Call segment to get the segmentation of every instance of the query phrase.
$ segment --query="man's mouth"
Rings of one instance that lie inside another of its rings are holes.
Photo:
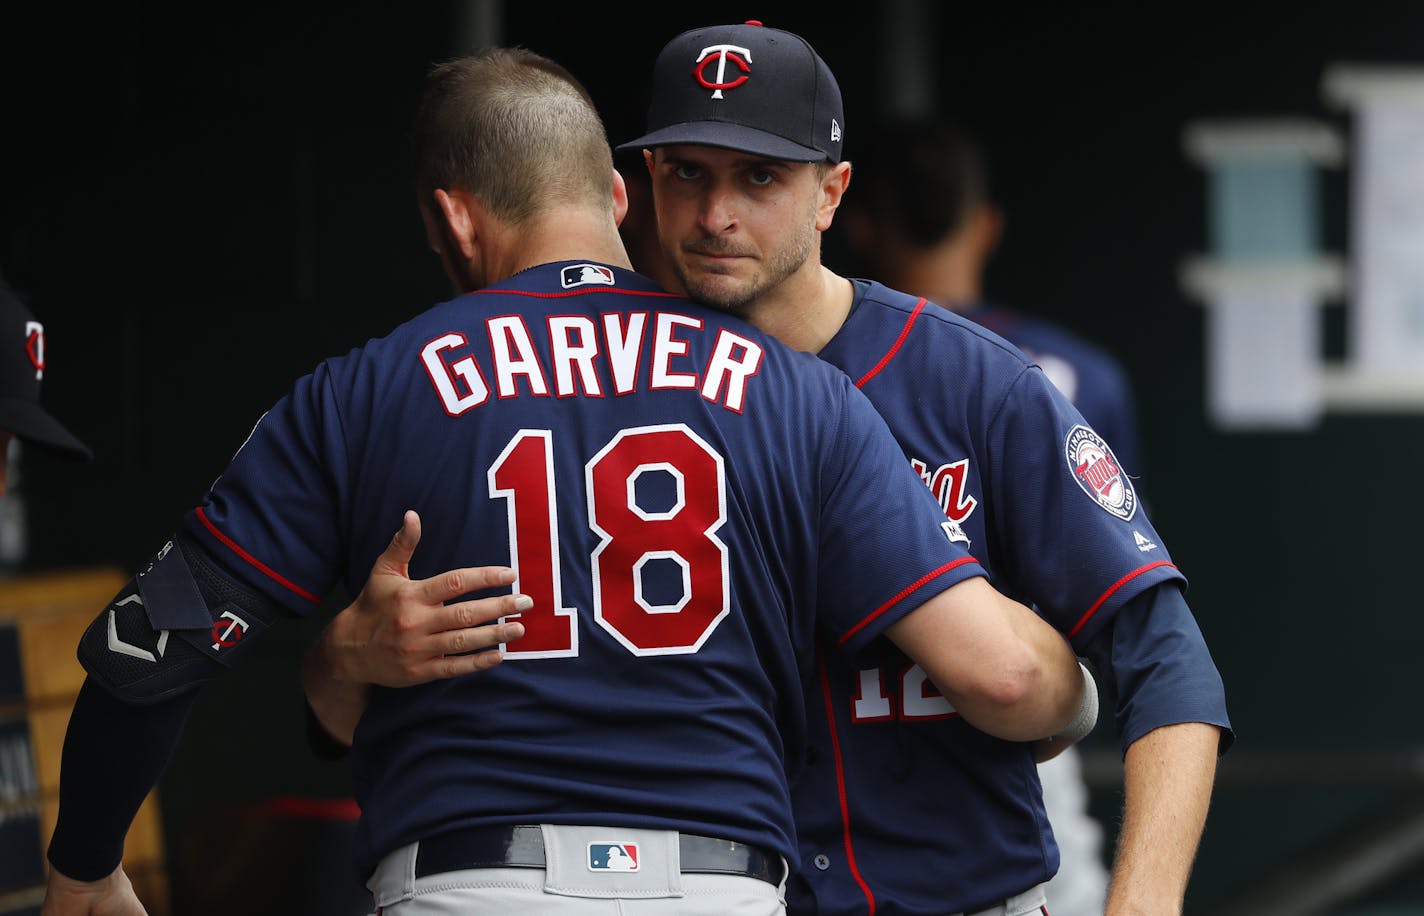
[[[711,263],[728,262],[739,259],[750,257],[747,253],[726,248],[701,245],[686,246],[684,251],[696,259]]]

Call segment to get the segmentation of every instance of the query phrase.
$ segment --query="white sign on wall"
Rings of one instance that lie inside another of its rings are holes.
[[[1183,285],[1210,308],[1207,333],[1208,411],[1217,426],[1240,429],[1311,429],[1325,412],[1424,412],[1424,69],[1339,65],[1326,70],[1323,95],[1352,114],[1347,253],[1343,258],[1319,250],[1318,170],[1344,162],[1344,145],[1330,127],[1310,121],[1266,120],[1190,124],[1185,137],[1186,153],[1208,171],[1209,255],[1193,259],[1183,269]],[[1320,307],[1338,299],[1347,308],[1345,360],[1328,362],[1322,352]]]

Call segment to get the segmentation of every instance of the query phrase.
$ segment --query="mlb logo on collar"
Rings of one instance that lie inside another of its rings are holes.
[[[587,867],[590,872],[637,872],[639,868],[639,852],[637,843],[588,843]]]
[[[564,289],[593,284],[598,285],[615,285],[615,278],[612,270],[602,265],[590,264],[577,264],[562,268],[561,274],[561,284]]]

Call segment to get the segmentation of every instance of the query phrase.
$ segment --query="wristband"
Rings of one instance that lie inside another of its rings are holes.
[[[1058,741],[1077,742],[1091,732],[1097,721],[1099,705],[1096,683],[1089,669],[1079,660],[1084,683],[1084,695],[1079,708],[1070,722],[1061,730],[1048,738],[1049,741]]]

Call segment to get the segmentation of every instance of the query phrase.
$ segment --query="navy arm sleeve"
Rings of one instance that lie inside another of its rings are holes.
[[[72,712],[62,751],[59,817],[48,850],[49,862],[62,874],[81,881],[96,881],[110,874],[121,862],[126,832],[143,801],[160,776],[177,743],[197,691],[174,694],[160,702],[147,705],[125,704],[89,679],[85,680]]]
[[[1115,718],[1123,750],[1155,728],[1187,722],[1201,722],[1222,728],[1221,753],[1225,753],[1234,739],[1227,713],[1223,681],[1178,582],[1161,582],[1132,598],[1104,629],[1083,650],[1116,700]]]

